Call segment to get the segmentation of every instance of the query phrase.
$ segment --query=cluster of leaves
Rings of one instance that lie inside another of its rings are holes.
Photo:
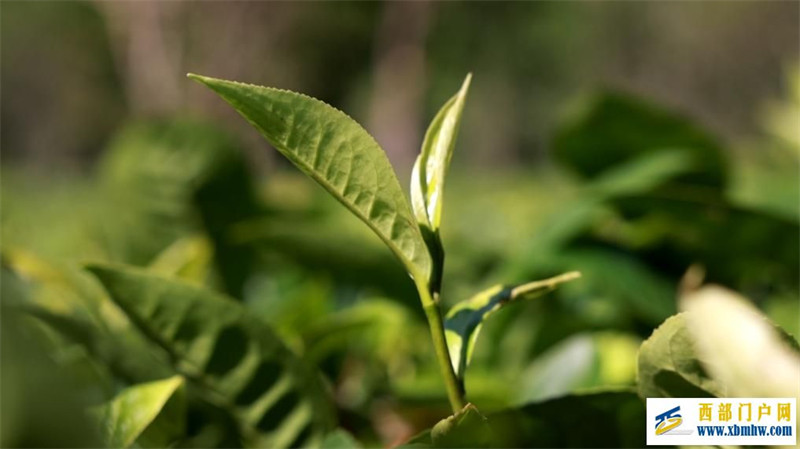
[[[748,302],[724,288],[686,286],[677,305],[674,286],[691,263],[706,266],[708,278],[776,304],[798,292],[796,245],[768,243],[776,235],[797,239],[798,216],[791,207],[739,202],[726,190],[730,175],[720,146],[704,132],[678,116],[618,94],[601,95],[565,123],[553,141],[556,159],[583,177],[566,209],[539,221],[524,242],[466,241],[475,229],[448,231],[442,217],[443,188],[471,78],[442,108],[430,125],[412,174],[410,204],[381,148],[353,119],[320,101],[291,92],[195,76],[225,99],[286,157],[362,221],[397,258],[410,279],[370,236],[344,230],[348,219],[312,193],[292,185],[262,201],[233,142],[208,128],[188,122],[134,125],[120,134],[102,164],[98,181],[104,196],[84,215],[92,227],[70,235],[62,251],[74,257],[67,263],[20,230],[3,251],[3,355],[17,358],[3,376],[3,390],[20,392],[3,403],[3,439],[13,445],[185,447],[353,447],[375,443],[373,416],[401,412],[422,434],[393,442],[414,447],[641,446],[645,430],[643,397],[693,396],[797,396],[798,346],[792,336],[765,320]],[[33,424],[46,405],[27,400],[38,385],[23,373],[53,370],[53,362],[85,391],[78,397],[60,383],[50,399],[65,404],[46,413],[65,427],[42,444]],[[418,295],[426,312],[435,311],[430,330],[448,370],[471,403],[445,420],[445,390],[421,341]],[[441,312],[449,298],[480,284],[533,278],[546,280],[491,287]],[[548,301],[533,302],[509,315],[506,305],[536,297],[578,276],[571,269],[583,272],[581,281],[567,283]],[[404,405],[383,413],[377,398],[389,393]],[[752,377],[765,365],[774,371],[771,383]],[[452,242],[445,271],[442,233]],[[43,343],[52,357],[24,350]],[[74,256],[104,261],[76,267]],[[758,350],[739,352],[750,341],[760,341]],[[471,278],[451,288],[443,279]],[[355,290],[393,299],[364,298]],[[491,344],[476,344],[479,331]],[[274,198],[293,194],[292,203]],[[481,197],[468,195],[473,208]],[[364,360],[378,360],[377,370]],[[736,252],[748,253],[746,264]]]

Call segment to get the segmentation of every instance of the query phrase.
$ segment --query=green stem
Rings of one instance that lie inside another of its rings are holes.
[[[452,365],[445,337],[443,321],[441,311],[438,305],[433,299],[426,286],[417,285],[430,330],[435,351],[440,370],[443,376],[449,400],[454,414],[462,410],[465,404],[464,399],[464,391],[463,386],[458,380]]]

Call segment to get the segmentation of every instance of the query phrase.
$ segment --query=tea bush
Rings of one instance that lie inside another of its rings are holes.
[[[800,350],[792,334],[797,332],[798,213],[795,194],[778,201],[767,191],[732,189],[743,182],[720,142],[682,116],[619,93],[604,93],[585,102],[559,129],[553,142],[554,156],[575,177],[525,173],[496,180],[491,173],[452,180],[445,215],[444,188],[472,76],[432,119],[410,178],[410,202],[382,149],[356,121],[325,103],[294,92],[190,75],[228,102],[281,154],[323,189],[294,177],[255,180],[235,141],[206,123],[185,120],[132,123],[112,142],[91,184],[69,179],[46,188],[8,172],[3,192],[3,445],[158,447],[355,447],[387,444],[414,447],[642,446],[645,438],[644,397],[799,396]],[[732,288],[750,296],[782,328]],[[771,382],[764,382],[759,373],[771,368]],[[755,176],[770,177],[769,162]],[[797,159],[778,148],[776,158]],[[355,228],[350,213],[364,224]]]

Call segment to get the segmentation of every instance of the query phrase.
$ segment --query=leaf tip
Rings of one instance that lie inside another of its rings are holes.
[[[460,91],[462,96],[467,94],[466,93],[468,92],[471,82],[472,76],[472,72],[469,72],[466,76],[462,84],[461,90]]]
[[[522,297],[531,297],[532,294],[536,296],[551,291],[563,283],[571,281],[581,277],[581,273],[577,271],[571,271],[546,279],[522,284],[512,288],[510,294],[511,301]]]
[[[187,78],[188,78],[203,84],[208,84],[214,78],[211,78],[193,73],[192,74],[191,72],[186,74]]]

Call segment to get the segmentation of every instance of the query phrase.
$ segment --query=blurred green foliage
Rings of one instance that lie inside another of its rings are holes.
[[[3,6],[3,153],[0,228],[2,243],[2,394],[0,446],[9,447],[98,447],[109,442],[89,411],[110,403],[130,390],[186,372],[120,302],[83,268],[87,262],[123,265],[163,286],[141,296],[151,301],[171,289],[201,289],[223,307],[270,330],[288,357],[321,385],[300,392],[331,408],[331,417],[305,435],[302,427],[283,443],[310,441],[323,447],[384,446],[409,442],[420,446],[437,444],[429,430],[449,411],[412,282],[378,239],[317,187],[298,174],[258,169],[245,144],[226,127],[171,112],[156,118],[124,118],[125,102],[109,48],[97,9],[80,2],[53,5],[12,3]],[[585,27],[594,7],[508,4],[489,10],[485,5],[444,3],[429,36],[431,112],[472,63],[475,67],[474,95],[481,112],[464,111],[464,141],[473,165],[455,163],[447,187],[447,218],[440,229],[448,249],[442,297],[449,305],[498,283],[517,284],[577,269],[583,277],[542,298],[501,309],[484,326],[465,380],[470,400],[491,426],[495,444],[510,446],[641,446],[644,426],[641,396],[672,395],[685,391],[725,394],[709,386],[721,381],[704,367],[705,354],[691,350],[667,366],[649,363],[669,345],[695,348],[690,328],[676,325],[681,280],[691,265],[704,267],[705,279],[737,290],[788,334],[786,342],[799,334],[800,154],[795,128],[800,78],[791,71],[791,97],[772,101],[763,116],[767,132],[747,140],[715,135],[696,119],[621,91],[599,91],[578,100],[572,112],[557,120],[553,104],[587,82],[586,67],[601,63],[602,51],[576,62],[558,57],[609,31]],[[294,13],[320,26],[304,26],[286,51],[314,65],[303,65],[308,92],[358,112],[372,55],[363,40],[374,33],[380,6],[325,5],[311,12],[300,8]],[[215,396],[200,375],[186,379],[184,403],[170,420],[186,430],[174,435],[176,447],[235,447],[259,440],[244,438],[241,414]],[[73,72],[63,101],[25,100],[28,104],[57,108],[41,123],[24,122],[19,99],[30,74],[69,73],[70,64],[83,68]],[[63,60],[69,53],[39,59],[60,70],[39,70],[14,42],[37,42],[36,28],[71,36],[64,46],[97,45],[103,61]],[[48,172],[13,163],[27,149],[62,145],[91,167],[85,174],[68,169]],[[588,423],[603,427],[607,439],[587,441],[564,429]],[[280,413],[263,406],[264,428],[277,428],[293,408],[287,399]],[[513,152],[514,168],[475,163],[497,143],[499,160]],[[156,419],[144,423],[135,444],[149,447],[147,435],[161,435]],[[632,6],[606,13],[624,16],[646,6]],[[89,129],[77,123],[83,114],[96,118]],[[345,12],[341,23],[328,20],[332,12]],[[515,120],[497,112],[510,104]],[[509,38],[525,43],[525,48],[509,48]],[[513,145],[497,136],[516,132]],[[45,144],[30,139],[40,127]],[[82,24],[86,34],[74,34],[74,24]],[[219,341],[206,335],[206,350]],[[561,49],[547,44],[558,35]],[[15,12],[32,21],[12,21]],[[273,61],[258,52],[247,57]],[[277,79],[293,80],[291,69]],[[435,437],[455,446],[445,433]],[[20,62],[16,72],[7,57]]]
[[[129,386],[170,376],[170,356],[147,342],[153,332],[137,329],[143,323],[171,322],[154,318],[133,318],[113,305],[119,294],[151,298],[132,285],[106,294],[80,267],[89,260],[139,265],[160,278],[170,278],[230,294],[238,301],[220,298],[274,329],[296,355],[322,371],[340,424],[368,446],[386,437],[380,420],[399,420],[411,430],[430,426],[446,412],[446,401],[409,280],[380,242],[335,206],[318,187],[286,175],[258,182],[249,172],[236,142],[209,124],[181,120],[170,122],[138,122],[122,129],[91,179],[54,179],[35,184],[21,172],[5,171],[3,193],[3,309],[37,349],[23,354],[51,354],[57,363],[41,375],[70,382],[79,399],[98,406]],[[495,180],[489,173],[454,181],[448,190],[451,206],[442,231],[451,247],[443,297],[450,301],[500,278],[519,280],[538,278],[569,269],[581,270],[583,277],[545,298],[499,311],[484,327],[484,340],[475,346],[473,368],[465,378],[471,401],[485,413],[527,403],[539,403],[519,418],[501,418],[515,433],[533,418],[551,427],[548,399],[591,388],[634,386],[637,344],[676,310],[677,285],[690,263],[704,265],[709,279],[742,289],[793,333],[791,298],[797,296],[797,254],[784,248],[798,237],[797,220],[763,206],[753,195],[745,205],[730,196],[731,189],[717,185],[714,203],[663,194],[695,186],[707,169],[719,180],[719,167],[694,163],[692,142],[670,137],[669,146],[631,147],[636,154],[621,160],[610,152],[592,153],[605,168],[587,180],[577,180],[552,169],[543,176],[520,173]],[[235,417],[190,382],[182,445],[203,446],[245,443]],[[4,419],[4,445],[24,445],[37,424],[16,413],[17,419]],[[566,122],[559,133],[592,149],[586,115]],[[635,415],[611,444],[634,444],[640,423]],[[583,444],[535,433],[529,444]],[[647,122],[655,105],[637,114],[632,100],[624,116]],[[5,366],[27,366],[17,351],[4,351]],[[617,113],[600,102],[587,117]],[[616,411],[616,401],[598,396],[592,403]],[[598,134],[604,148],[616,147],[613,133]],[[84,439],[63,434],[64,444]],[[715,149],[714,158],[723,159],[729,154]],[[735,158],[723,165],[736,168]]]

